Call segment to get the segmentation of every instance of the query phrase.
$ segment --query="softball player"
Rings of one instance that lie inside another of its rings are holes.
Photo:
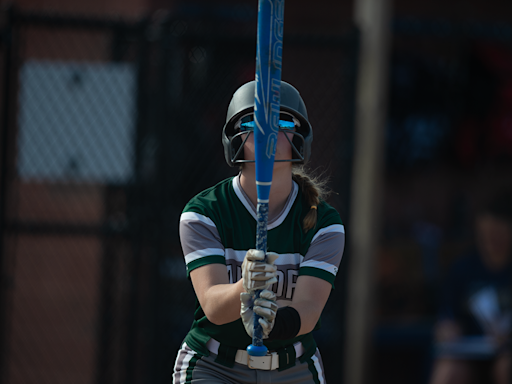
[[[334,283],[344,248],[344,228],[338,213],[322,199],[324,195],[323,185],[307,175],[299,164],[306,164],[310,156],[313,134],[304,103],[298,91],[288,83],[281,82],[281,112],[272,186],[270,197],[267,246],[269,251],[265,263],[263,252],[254,250],[256,235],[256,198],[253,128],[254,81],[241,86],[234,94],[228,109],[227,118],[222,134],[226,161],[231,166],[240,166],[240,174],[225,180],[195,196],[185,207],[180,220],[180,234],[188,275],[191,280],[198,300],[191,329],[186,336],[176,359],[173,376],[174,383],[271,383],[276,384],[325,383],[322,361],[311,331],[319,329],[319,319]],[[248,358],[246,349],[252,340],[254,311],[261,316],[264,343],[270,352],[265,356]],[[254,290],[263,290],[259,299],[254,300]]]

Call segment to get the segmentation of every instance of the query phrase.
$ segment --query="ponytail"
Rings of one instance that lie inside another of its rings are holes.
[[[303,220],[303,228],[305,233],[316,226],[317,222],[317,209],[320,202],[322,200],[328,195],[326,184],[327,184],[327,180],[309,175],[303,166],[294,166],[292,169],[292,179],[298,184],[301,189],[305,199],[310,207],[310,209]]]

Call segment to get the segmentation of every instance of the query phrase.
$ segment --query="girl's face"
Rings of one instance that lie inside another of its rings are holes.
[[[296,130],[295,125],[299,122],[291,116],[293,115],[282,112],[280,122],[280,130],[278,133],[278,137],[275,155],[275,160],[291,160],[293,156],[292,144],[291,144],[294,134],[292,133]],[[244,145],[244,160],[255,160],[254,128],[254,121],[249,121],[240,123],[240,128],[242,132],[245,131],[242,135],[242,140],[245,140],[246,136],[249,135]],[[274,166],[280,166],[281,162],[276,162]],[[250,116],[248,120],[252,120],[252,115]]]
[[[489,214],[484,214],[477,219],[476,226],[477,240],[484,262],[493,269],[499,269],[504,266],[507,265],[512,255],[512,225],[506,221],[495,217]]]
[[[275,160],[292,160],[292,148],[290,143],[293,138],[293,134],[280,131],[278,134],[278,138],[276,148],[275,156]],[[249,160],[255,160],[255,155],[254,132],[248,132],[249,137],[248,138],[244,145],[244,159]],[[242,139],[245,139],[244,134]],[[278,163],[275,163],[275,167]],[[287,140],[286,135],[288,138]]]

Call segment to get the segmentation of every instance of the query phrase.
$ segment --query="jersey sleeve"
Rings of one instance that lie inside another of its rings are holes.
[[[205,265],[218,263],[222,264],[226,264],[225,259],[225,250],[220,238],[218,230],[215,224],[211,219],[200,213],[190,212],[183,212],[180,218],[180,238],[186,265],[188,277],[192,270]]]
[[[345,230],[342,224],[335,223],[322,228],[315,234],[311,242],[309,249],[300,265],[299,275],[307,275],[316,277],[327,281],[334,287],[334,281],[342,258],[345,241]]]

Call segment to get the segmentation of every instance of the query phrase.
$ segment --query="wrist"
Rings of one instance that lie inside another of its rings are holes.
[[[271,341],[278,340],[284,340],[291,339],[297,336],[300,330],[301,326],[301,320],[300,315],[296,309],[292,307],[283,307],[278,309],[276,316],[274,325],[272,331],[271,331],[267,340]]]

